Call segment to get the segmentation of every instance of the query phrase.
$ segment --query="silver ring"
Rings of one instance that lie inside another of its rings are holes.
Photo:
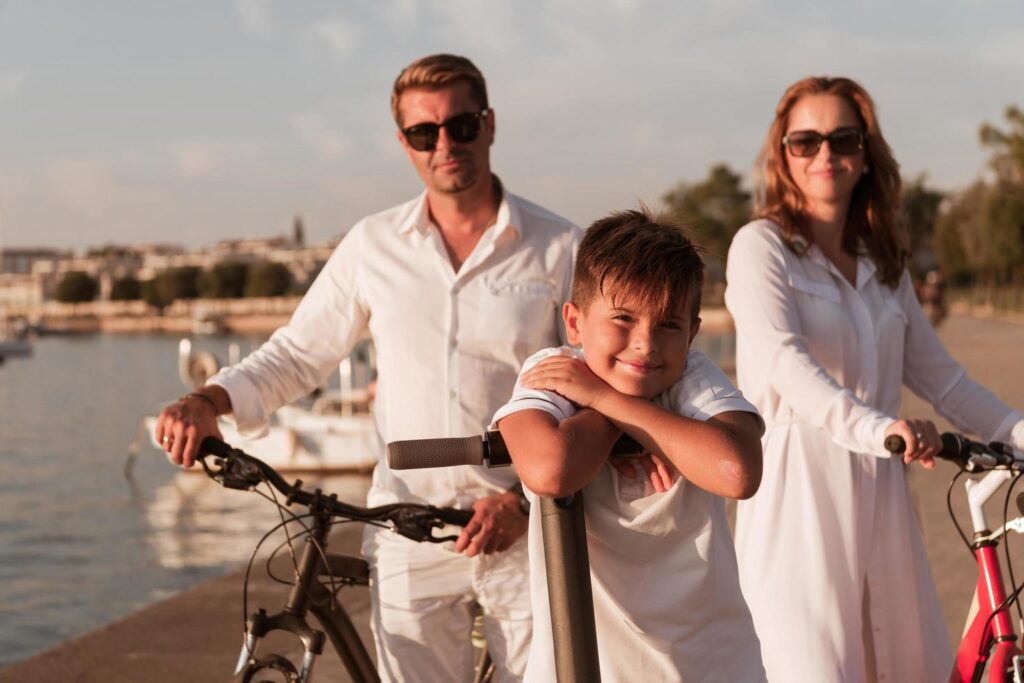
[[[162,442],[165,444],[169,444],[173,441],[172,437],[166,435],[162,438]]]
[[[924,437],[925,436],[921,433],[915,433],[915,436],[917,440],[922,440]]]

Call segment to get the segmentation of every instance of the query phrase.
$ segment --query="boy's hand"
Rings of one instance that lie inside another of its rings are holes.
[[[613,457],[609,459],[610,464],[622,475],[630,479],[636,479],[638,475],[638,469],[642,470],[651,483],[653,488],[659,493],[668,491],[679,477],[679,473],[672,464],[652,453],[646,453],[638,457]]]
[[[552,391],[557,393],[580,407],[593,407],[607,391],[612,391],[611,387],[593,373],[585,363],[577,359],[563,356],[555,356],[543,360],[524,374],[522,378],[522,384],[525,388]]]

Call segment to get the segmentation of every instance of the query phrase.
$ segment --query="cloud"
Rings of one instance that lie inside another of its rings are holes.
[[[980,64],[992,67],[1019,70],[1024,70],[1024,51],[1021,47],[1024,43],[1024,31],[1019,30],[1015,32],[1003,31],[987,36],[976,46],[975,58]]]
[[[114,199],[120,189],[112,167],[105,163],[93,160],[68,158],[55,161],[46,168],[43,173],[46,183],[55,194],[55,198],[73,213],[91,219],[95,219],[105,215],[114,204]]]
[[[22,72],[5,72],[0,74],[0,99],[4,98],[13,97],[19,92],[26,79],[26,75]]]
[[[216,170],[221,164],[221,158],[212,145],[201,143],[185,143],[175,150],[178,172],[182,177],[189,178],[204,176]]]
[[[312,26],[311,31],[315,37],[325,44],[336,57],[343,59],[351,55],[359,43],[361,32],[358,26],[344,19],[336,17],[335,18],[321,21],[316,23]]]
[[[235,0],[234,5],[244,31],[251,35],[266,37],[273,34],[274,28],[271,10],[272,0]]]
[[[332,161],[342,158],[347,152],[350,146],[350,141],[344,134],[328,126],[321,117],[311,114],[296,114],[291,116],[289,120],[293,131],[303,143],[312,148],[321,160]]]

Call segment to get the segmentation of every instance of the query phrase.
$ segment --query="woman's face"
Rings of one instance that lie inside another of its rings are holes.
[[[809,205],[837,205],[848,204],[855,186],[867,169],[864,147],[851,154],[838,154],[829,140],[822,140],[816,154],[804,157],[794,155],[790,146],[786,146],[785,155],[789,173]],[[854,109],[846,99],[837,95],[823,94],[801,96],[790,112],[785,134],[792,138],[796,132],[813,131],[824,136],[843,129],[863,129]]]

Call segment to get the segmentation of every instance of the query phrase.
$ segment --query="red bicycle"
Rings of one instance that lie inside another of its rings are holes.
[[[992,442],[987,445],[973,441],[954,433],[943,433],[942,437],[943,447],[938,457],[955,462],[961,468],[950,483],[947,495],[947,506],[953,523],[978,565],[978,582],[962,638],[958,646],[954,666],[949,678],[949,683],[1024,683],[1024,654],[1020,649],[1010,613],[1011,604],[1017,603],[1017,610],[1023,624],[1024,619],[1018,599],[1024,584],[1017,585],[1006,543],[1004,549],[1012,592],[1006,594],[998,554],[1000,539],[1010,531],[1024,534],[1024,516],[1007,520],[1010,499],[1014,485],[1024,472],[1024,453],[1004,443]],[[954,516],[950,499],[957,480],[965,474],[984,476],[968,478],[964,483],[973,530],[973,537],[969,540]],[[984,505],[1006,482],[1010,482],[1004,502],[1004,524],[993,531],[987,520]],[[891,453],[903,453],[906,444],[900,436],[890,436],[884,444]],[[1024,493],[1017,500],[1018,511],[1024,514]]]

